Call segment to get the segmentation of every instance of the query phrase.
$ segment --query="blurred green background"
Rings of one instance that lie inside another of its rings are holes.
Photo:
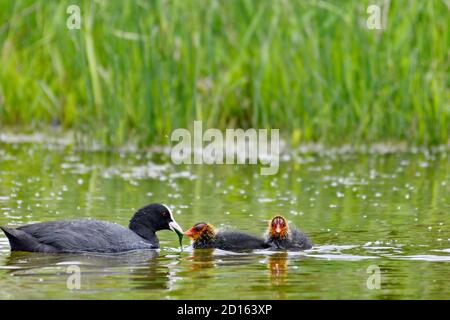
[[[344,1],[339,0],[305,1],[270,0],[74,1],[54,1],[0,0],[0,126],[34,130],[55,126],[70,130],[99,143],[116,146],[132,140],[142,145],[157,143],[167,144],[173,128],[191,127],[193,120],[203,120],[208,127],[280,128],[283,137],[295,143],[311,141],[329,144],[348,142],[353,143],[368,143],[376,141],[406,141],[412,144],[435,144],[448,142],[450,116],[449,81],[450,47],[450,0]],[[367,6],[378,3],[387,14],[386,30],[367,30]],[[67,7],[72,4],[80,5],[81,12],[81,30],[70,30],[66,27]]]

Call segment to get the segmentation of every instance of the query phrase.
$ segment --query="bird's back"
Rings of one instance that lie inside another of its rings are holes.
[[[109,253],[126,251],[138,249],[149,249],[158,247],[146,241],[131,230],[117,224],[104,221],[92,220],[66,220],[64,221],[55,221],[32,224],[21,226],[15,229],[8,228],[10,235],[7,234],[13,250],[24,250],[23,246],[29,246],[28,251],[65,252],[98,252]],[[11,240],[17,245],[15,249]]]
[[[262,238],[238,231],[219,231],[216,236],[216,247],[223,250],[238,251],[261,249],[267,248],[268,246]]]
[[[301,231],[297,229],[292,229],[291,232],[291,236],[292,244],[293,248],[296,248],[300,250],[307,250],[312,248],[312,243],[308,236],[306,234]]]

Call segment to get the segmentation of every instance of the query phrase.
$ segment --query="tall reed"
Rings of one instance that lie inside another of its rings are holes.
[[[192,126],[192,120],[201,119],[211,127],[265,127],[280,128],[282,135],[295,141],[318,141],[331,144],[346,142],[368,142],[384,140],[405,140],[413,144],[448,143],[450,115],[450,36],[449,32],[450,10],[448,0],[413,1],[271,0],[226,0],[78,1],[4,0],[0,4],[0,124],[37,128],[55,123],[106,145],[120,145],[134,138],[142,144],[167,143],[173,128]],[[368,30],[366,26],[368,4],[384,4],[388,12],[385,31]],[[68,30],[66,8],[71,4],[78,4],[81,9],[82,22],[80,30]]]

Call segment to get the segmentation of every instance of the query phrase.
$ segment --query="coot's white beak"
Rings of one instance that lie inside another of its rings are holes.
[[[178,235],[180,244],[181,247],[182,243],[183,231],[182,229],[175,221],[171,221],[170,223],[169,221],[169,226],[170,230],[174,231]]]
[[[170,223],[169,221],[169,227],[170,229],[178,234],[179,233],[183,234],[183,230],[182,229],[175,221],[171,221]]]

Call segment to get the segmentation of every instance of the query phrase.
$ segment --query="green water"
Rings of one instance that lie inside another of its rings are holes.
[[[447,151],[426,152],[419,150],[392,153],[378,152],[299,152],[283,158],[277,176],[259,176],[259,168],[252,166],[174,166],[167,155],[148,151],[130,152],[82,151],[64,144],[49,143],[47,138],[32,139],[0,135],[0,225],[14,225],[69,218],[91,218],[109,220],[126,226],[135,209],[150,202],[162,202],[170,206],[178,223],[185,229],[200,221],[207,221],[218,227],[234,227],[258,234],[263,234],[269,218],[276,214],[282,214],[310,236],[315,244],[312,250],[302,253],[286,253],[260,252],[237,254],[221,251],[192,251],[186,238],[184,252],[179,251],[176,234],[169,231],[159,232],[161,252],[134,252],[118,255],[77,255],[10,252],[8,242],[2,232],[0,236],[0,299],[26,298],[91,299],[103,298],[148,299],[237,299],[367,299],[450,299],[450,160]],[[81,273],[81,288],[71,290],[67,288],[68,268],[71,264],[79,266]],[[381,269],[380,289],[367,288],[368,268],[373,265]]]

